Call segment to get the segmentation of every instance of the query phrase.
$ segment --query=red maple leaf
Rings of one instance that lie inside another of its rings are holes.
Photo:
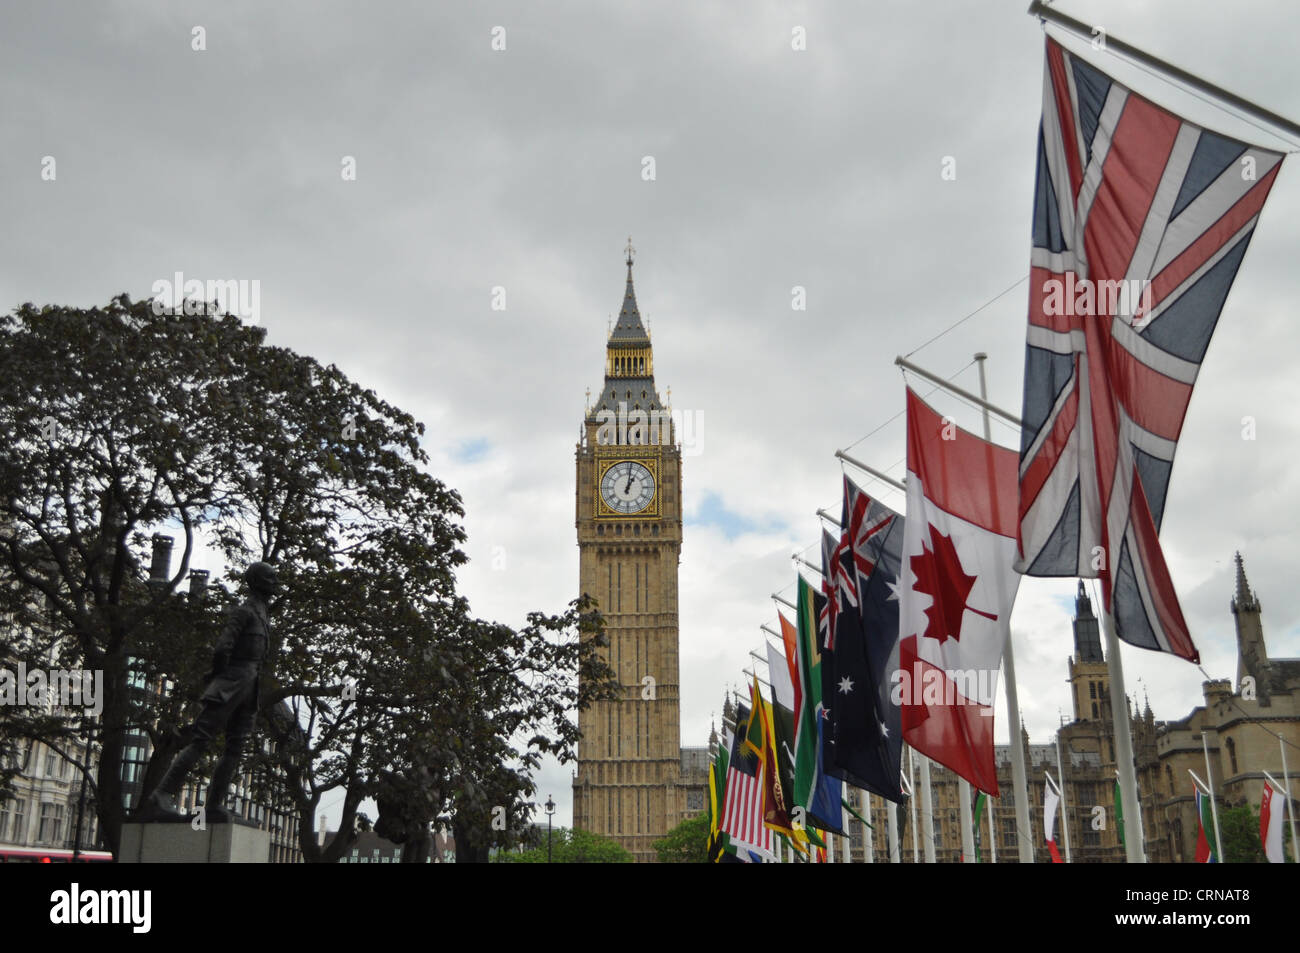
[[[924,636],[937,639],[941,644],[948,638],[959,640],[963,613],[969,607],[965,604],[978,577],[966,574],[950,537],[941,533],[931,524],[928,550],[923,546],[923,553],[911,557],[911,568],[916,578],[915,589],[932,597],[932,605],[924,611],[929,620]],[[972,611],[996,621],[997,616],[971,607]]]

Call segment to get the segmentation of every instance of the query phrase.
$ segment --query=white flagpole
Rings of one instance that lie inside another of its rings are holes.
[[[1023,747],[1021,743],[1022,734],[1012,635],[1009,617],[1005,622],[1005,637],[1003,657],[1011,750],[1013,795],[1017,821],[1017,843],[1020,863],[1034,863],[1034,849],[1028,838],[1030,830],[1027,775]],[[978,352],[973,356],[978,365],[984,436],[985,441],[991,443],[990,406],[987,402],[985,367],[986,353]]]
[[[1126,860],[1130,863],[1146,863],[1140,805],[1138,801],[1130,722],[1119,644],[1111,612],[1107,610],[1102,613],[1107,642],[1107,659],[1111,688],[1111,706],[1117,749],[1118,771],[1123,811],[1128,828],[1125,834]]]
[[[997,832],[994,820],[994,813],[996,809],[994,799],[989,798],[987,802],[988,806],[988,818],[990,838],[989,840],[991,863],[997,864]]]
[[[1056,748],[1058,764],[1058,776],[1060,780],[1061,810],[1061,818],[1064,838],[1065,860],[1067,864],[1072,862],[1071,855],[1071,843],[1066,804],[1066,791],[1067,787],[1063,769],[1059,731],[1056,740]]]
[[[1219,822],[1214,792],[1214,777],[1208,753],[1208,742],[1205,730],[1203,726],[1202,733],[1203,749],[1206,767],[1208,792],[1211,803],[1213,821],[1215,829],[1215,837],[1218,862],[1226,863],[1222,848]]]
[[[959,795],[962,802],[961,806],[960,821],[962,844],[962,863],[975,863],[974,831],[971,812],[972,788],[968,780],[961,778],[959,785]]]
[[[892,801],[888,801],[887,808],[888,842],[890,854],[889,863],[901,863],[898,818],[898,805]]]
[[[1218,100],[1254,119],[1268,123],[1284,131],[1294,138],[1300,138],[1300,125],[1178,67],[1102,31],[1104,36],[1102,48],[1125,55],[1139,64],[1149,72],[1153,70],[1172,83],[1184,85]],[[1061,27],[1086,40],[1091,39],[1095,47],[1098,30],[1091,25],[1075,19],[1048,5],[1052,0],[1034,0],[1027,12]]]
[[[874,863],[874,840],[872,828],[866,823],[872,819],[871,798],[870,793],[864,790],[862,793],[863,817],[867,820],[863,821],[863,835],[864,863]]]
[[[1027,779],[1022,748],[1019,710],[1010,627],[1007,619],[1003,658],[1006,675],[1013,776],[1019,857],[1022,863],[1034,863],[1033,847],[1026,834],[1030,830]],[[989,412],[996,413],[1019,427],[1021,419],[987,401],[984,365],[986,355],[981,352],[975,355],[980,374],[981,396],[976,396],[920,368],[901,357],[895,358],[895,364],[929,380],[951,392],[975,403],[983,409],[985,439],[991,443]],[[963,854],[969,862],[974,862],[969,781],[961,782]],[[928,762],[923,764],[922,781],[923,790],[928,786]],[[928,856],[933,856],[932,837],[927,844]],[[925,817],[932,827],[929,811],[925,811]],[[849,459],[841,453],[836,454],[843,459]],[[883,475],[864,467],[875,475]]]
[[[1286,808],[1290,827],[1293,862],[1300,863],[1300,842],[1297,838],[1295,815],[1291,800],[1285,745],[1283,738],[1279,735],[1279,745],[1281,753],[1283,780],[1285,788]]]
[[[924,803],[921,809],[921,817],[925,863],[930,864],[935,863],[934,831],[932,805],[930,767],[930,759],[922,754],[920,769],[920,776],[921,796]]]
[[[919,835],[916,792],[915,770],[913,749],[908,745],[908,772],[909,802],[911,818],[913,864],[919,863]]]

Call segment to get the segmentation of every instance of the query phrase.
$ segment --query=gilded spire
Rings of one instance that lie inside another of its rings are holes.
[[[627,270],[625,297],[619,314],[607,336],[605,375],[604,386],[588,411],[589,418],[604,412],[619,413],[643,412],[649,414],[665,410],[655,386],[652,345],[638,309],[633,282],[632,267],[636,251],[630,239],[624,251]]]

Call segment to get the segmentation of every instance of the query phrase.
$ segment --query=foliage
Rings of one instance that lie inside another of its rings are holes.
[[[1223,846],[1224,861],[1228,863],[1267,863],[1260,838],[1259,819],[1257,811],[1247,804],[1231,808],[1220,807],[1218,812],[1220,832]],[[1206,832],[1213,848],[1214,844],[1214,833],[1212,829]]]
[[[653,845],[658,854],[659,861],[665,863],[708,863],[708,841],[710,830],[710,819],[708,810],[698,815],[684,820]]]
[[[109,849],[116,849],[123,817],[120,772],[124,740],[131,730],[148,730],[154,749],[145,789],[157,781],[179,743],[175,730],[191,718],[224,613],[237,598],[239,570],[256,559],[277,563],[284,593],[271,605],[277,664],[266,680],[260,727],[276,744],[259,766],[284,777],[299,815],[300,844],[308,861],[334,862],[351,844],[361,802],[380,793],[398,807],[403,830],[458,814],[470,840],[503,845],[521,830],[533,772],[543,752],[571,759],[577,732],[566,713],[614,690],[612,673],[601,657],[603,623],[589,602],[575,602],[562,616],[531,615],[523,630],[475,619],[455,588],[455,569],[464,562],[461,497],[427,472],[423,424],[349,379],[337,368],[265,343],[265,332],[233,317],[163,312],[121,294],[105,308],[23,307],[0,320],[0,554],[0,607],[14,622],[0,638],[0,656],[104,671],[104,709],[97,728],[102,753],[92,793]],[[5,712],[0,739],[35,738],[56,745],[84,730],[79,721],[55,714]],[[198,600],[180,592],[199,534],[216,542],[232,574]],[[180,563],[166,581],[149,585],[143,570],[153,532],[180,535]],[[319,847],[312,827],[324,797],[342,792],[342,835]],[[152,687],[171,681],[171,692],[141,692],[128,688],[128,668]],[[506,808],[508,825],[489,824],[494,807]]]
[[[614,840],[580,829],[556,828],[551,831],[551,863],[632,863],[632,855]],[[541,841],[539,847],[519,852],[504,851],[495,855],[495,863],[548,863],[548,853],[545,832],[541,832]]]

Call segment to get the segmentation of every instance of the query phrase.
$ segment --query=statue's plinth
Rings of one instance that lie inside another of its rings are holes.
[[[259,829],[248,821],[237,818],[228,823],[208,824],[204,830],[194,830],[189,823],[148,822],[123,824],[118,861],[124,863],[269,863],[271,843],[270,833]]]

